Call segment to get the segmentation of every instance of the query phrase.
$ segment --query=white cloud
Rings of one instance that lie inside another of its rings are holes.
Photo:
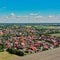
[[[52,15],[48,16],[48,18],[55,18],[55,16],[50,16]]]
[[[16,19],[26,19],[30,16],[17,16]]]
[[[13,13],[10,14],[11,18],[12,17],[16,15]]]
[[[4,20],[6,18],[4,17],[0,17],[0,20]]]
[[[7,19],[10,17],[7,16],[3,18]]]
[[[46,22],[44,23],[51,22],[60,22],[60,17],[58,16],[53,16],[55,15],[51,16],[53,15],[46,16],[42,16],[37,14],[23,15],[17,16],[13,13],[12,13],[8,16],[6,16],[0,17],[0,21],[3,22],[3,21],[10,22],[19,22],[17,23],[22,22],[23,23],[24,22],[29,23],[27,22],[32,23],[32,22],[34,23],[38,23],[41,22],[39,23],[43,22],[42,23]]]
[[[24,18],[28,18],[28,16],[21,16]]]
[[[39,15],[36,13],[31,13],[28,15]]]
[[[40,19],[41,18],[45,18],[42,16],[37,16],[34,18]]]
[[[21,16],[16,16],[16,18],[21,18]]]

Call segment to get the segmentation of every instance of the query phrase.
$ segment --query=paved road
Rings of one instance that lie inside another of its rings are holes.
[[[60,60],[60,48],[56,48],[56,49],[46,51],[33,54],[22,57],[17,58],[14,60]]]

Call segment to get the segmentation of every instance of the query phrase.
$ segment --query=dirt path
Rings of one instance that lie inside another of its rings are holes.
[[[29,55],[22,57],[15,58],[14,60],[60,60],[60,48],[57,48],[52,50],[41,52]]]

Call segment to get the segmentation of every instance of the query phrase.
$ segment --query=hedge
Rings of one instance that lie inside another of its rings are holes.
[[[19,56],[24,56],[25,54],[25,52],[24,51],[11,48],[8,48],[7,51],[12,54],[15,54]]]
[[[0,45],[0,52],[3,52],[4,50],[4,49],[3,45]]]
[[[23,56],[25,55],[25,52],[20,50],[17,50],[16,53],[16,55]]]
[[[53,41],[44,40],[47,42],[51,44],[53,44]]]
[[[3,52],[4,50],[5,49],[0,49],[0,52]]]

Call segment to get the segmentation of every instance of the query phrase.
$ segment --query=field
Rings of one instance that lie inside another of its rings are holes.
[[[55,33],[57,34],[50,34],[53,36],[60,37],[60,33]]]
[[[0,55],[0,60],[60,60],[60,48],[56,48],[56,49],[46,51],[38,53],[30,54],[32,55],[27,55],[23,57],[18,56],[10,54],[6,52],[1,52]]]
[[[18,58],[18,56],[11,54],[10,54],[7,52],[0,52],[0,60],[14,60],[14,58]]]

